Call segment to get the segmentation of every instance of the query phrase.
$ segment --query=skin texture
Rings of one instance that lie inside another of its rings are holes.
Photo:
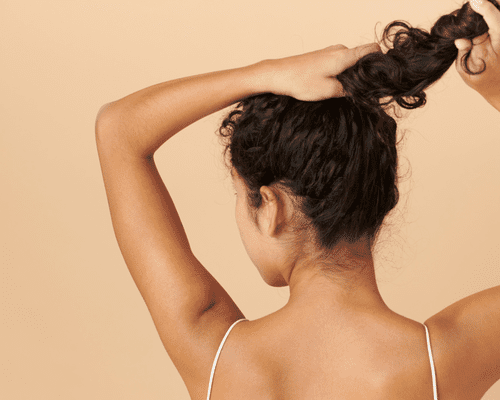
[[[275,187],[271,188],[265,187],[261,188],[263,203],[259,210],[256,223],[251,216],[247,199],[247,190],[241,178],[234,171],[232,174],[237,196],[236,209],[236,220],[242,241],[249,256],[266,283],[272,286],[290,286],[290,298],[300,297],[309,298],[317,293],[317,286],[323,286],[330,294],[335,293],[343,295],[338,286],[345,288],[347,283],[352,286],[352,282],[356,282],[355,286],[349,288],[349,293],[356,289],[358,298],[365,296],[374,304],[380,301],[380,306],[385,307],[377,287],[374,277],[374,267],[370,240],[367,239],[351,245],[342,242],[333,258],[342,261],[349,260],[350,264],[356,265],[355,271],[338,274],[336,279],[332,279],[331,274],[321,272],[317,266],[318,262],[315,258],[320,252],[312,246],[307,233],[298,236],[289,229],[291,222],[294,206],[286,192]]]
[[[331,399],[334,392],[337,399],[432,399],[431,375],[423,325],[391,311],[381,297],[376,284],[370,240],[366,238],[354,244],[340,243],[329,255],[329,262],[320,269],[317,260],[319,252],[306,233],[291,231],[292,202],[279,187],[261,187],[264,200],[254,220],[246,201],[246,189],[238,176],[233,177],[237,193],[236,219],[245,248],[265,281],[272,286],[290,286],[290,300],[284,308],[262,319],[239,323],[231,333],[218,364],[211,399]],[[193,254],[174,203],[155,166],[154,153],[163,143],[185,127],[201,118],[254,94],[269,92],[290,95],[305,101],[343,95],[335,76],[369,52],[381,50],[377,44],[351,50],[339,44],[314,52],[278,60],[268,60],[246,67],[185,78],[152,86],[105,106],[96,120],[96,141],[115,234],[128,268],[147,305],[164,346],[186,384],[192,399],[206,399],[211,366],[221,340],[231,324],[245,315]],[[461,300],[426,321],[430,331],[438,379],[439,399],[479,399],[500,376],[500,287],[495,287]],[[500,12],[495,17],[489,15],[488,22],[496,25],[490,32],[491,47],[481,47],[489,70],[498,71],[499,61],[491,52],[500,53]],[[486,89],[497,83],[496,76],[487,75],[466,82],[481,93],[491,104],[497,104],[497,89]],[[335,273],[339,263],[351,265],[351,272]]]

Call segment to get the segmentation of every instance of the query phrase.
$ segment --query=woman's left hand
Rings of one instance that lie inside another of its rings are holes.
[[[341,84],[335,77],[355,64],[360,59],[370,53],[382,51],[377,42],[350,49],[343,45],[330,46],[324,49],[311,52],[300,55],[279,59],[267,60],[271,69],[271,87],[269,91],[277,95],[287,95],[303,101],[319,101],[334,97],[344,97],[345,93]]]

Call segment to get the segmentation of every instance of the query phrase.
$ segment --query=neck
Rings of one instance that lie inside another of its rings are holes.
[[[290,298],[287,306],[312,306],[316,308],[326,308],[331,312],[340,311],[344,312],[351,311],[370,312],[384,310],[389,310],[381,296],[376,281],[373,260],[369,240],[355,244],[338,246],[330,258],[331,262],[319,265],[314,262],[296,262],[289,276]]]

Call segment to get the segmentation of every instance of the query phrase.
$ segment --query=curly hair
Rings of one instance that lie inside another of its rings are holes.
[[[394,45],[385,53],[372,53],[359,60],[357,64],[337,76],[348,96],[315,102],[305,102],[286,96],[263,94],[244,99],[227,115],[218,131],[225,144],[225,153],[230,152],[230,164],[246,184],[249,207],[255,212],[263,204],[259,188],[278,184],[294,197],[301,213],[314,229],[316,242],[322,249],[331,250],[342,240],[352,244],[367,235],[372,238],[378,233],[386,216],[398,203],[397,173],[398,157],[396,142],[397,122],[382,108],[394,102],[406,109],[415,109],[426,104],[425,90],[442,77],[454,62],[458,54],[454,41],[460,38],[472,39],[489,31],[482,16],[476,13],[467,2],[462,8],[440,18],[429,32],[397,20],[385,28],[382,39],[388,49],[387,40]],[[467,67],[470,52],[461,60],[467,73],[479,74],[485,71],[473,72]],[[383,98],[390,98],[386,103],[380,103]],[[393,28],[399,28],[395,34],[391,35]],[[488,0],[500,9],[494,0]]]

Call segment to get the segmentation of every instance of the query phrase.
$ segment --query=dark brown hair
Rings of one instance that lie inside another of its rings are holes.
[[[466,3],[462,8],[440,18],[429,33],[401,21],[395,21],[385,28],[382,39],[389,51],[369,54],[337,77],[348,96],[316,102],[303,102],[290,97],[271,94],[264,94],[248,98],[240,102],[223,121],[219,132],[230,155],[230,163],[246,184],[250,208],[257,210],[262,202],[259,188],[279,184],[296,197],[301,212],[315,229],[317,242],[322,249],[331,249],[341,240],[352,243],[364,236],[374,237],[378,232],[386,216],[398,203],[397,172],[398,159],[396,138],[397,122],[382,108],[393,102],[406,109],[415,109],[426,104],[425,90],[442,77],[453,64],[458,54],[454,41],[460,38],[473,38],[488,32],[488,27],[483,18]],[[483,73],[470,71],[467,65],[470,52],[462,60],[465,70],[472,74]]]

